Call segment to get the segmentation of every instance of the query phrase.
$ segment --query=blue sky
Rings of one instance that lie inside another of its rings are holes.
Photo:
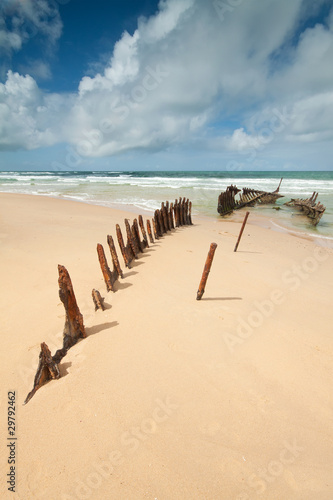
[[[265,0],[146,0],[140,1],[108,0],[0,0],[0,170],[150,170],[199,169],[237,171],[246,170],[333,170],[333,5],[331,0]]]

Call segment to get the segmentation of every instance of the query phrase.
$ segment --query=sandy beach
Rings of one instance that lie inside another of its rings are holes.
[[[205,500],[331,500],[333,496],[333,401],[332,397],[333,251],[325,240],[312,241],[252,223],[250,217],[237,252],[233,251],[241,225],[239,220],[193,217],[193,226],[180,227],[151,244],[127,270],[116,242],[116,222],[125,234],[124,217],[132,221],[136,214],[99,206],[39,196],[0,194],[1,278],[1,436],[1,498],[62,500],[87,499],[144,500],[200,499]],[[58,264],[64,265],[69,272],[88,337],[72,347],[60,364],[61,379],[48,382],[24,407],[23,403],[33,384],[41,342],[46,342],[53,355],[62,345],[65,311],[58,294]],[[116,292],[107,292],[97,257],[96,245],[101,242],[111,265],[107,234],[113,235],[124,276],[115,284]],[[10,472],[7,421],[7,392],[16,392],[15,493],[9,491],[6,476]],[[197,302],[196,294],[211,241],[218,243],[203,299]],[[105,297],[106,310],[95,312],[91,292],[94,287]]]

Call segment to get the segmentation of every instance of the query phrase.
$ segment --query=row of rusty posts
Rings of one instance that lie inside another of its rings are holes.
[[[133,260],[138,259],[139,254],[149,247],[149,243],[154,244],[154,239],[158,239],[165,233],[177,227],[188,224],[192,225],[191,214],[191,201],[181,198],[173,203],[166,202],[161,204],[161,210],[156,210],[151,224],[148,218],[146,222],[147,232],[145,227],[142,215],[136,217],[130,225],[129,219],[125,219],[126,245],[120,226],[116,223],[116,231],[119,247],[126,267],[131,268]],[[66,316],[63,334],[63,346],[52,355],[45,341],[41,345],[41,350],[39,356],[39,362],[34,380],[33,388],[26,397],[24,404],[28,403],[38,389],[44,385],[48,380],[60,378],[59,364],[70,348],[77,343],[80,338],[85,338],[86,334],[82,315],[77,304],[70,276],[66,268],[62,265],[58,265],[59,280],[59,296],[65,308]],[[107,291],[115,291],[115,283],[120,278],[124,278],[113,239],[111,235],[106,235],[112,262],[112,271],[109,267],[103,246],[98,242],[97,247],[97,254]],[[92,291],[92,297],[95,309],[105,310],[104,299],[95,287]]]
[[[192,204],[188,199],[180,197],[178,201],[177,198],[174,203],[169,204],[169,202],[163,203],[162,201],[160,209],[155,210],[153,221],[152,221],[154,230],[155,238],[157,239],[162,236],[169,231],[175,228],[186,225],[192,225],[192,215],[191,217]]]
[[[125,245],[123,234],[118,223],[116,226],[116,231],[118,242],[124,261],[126,267],[130,268],[133,260],[138,258],[139,253],[144,251],[145,248],[149,248],[149,242],[154,244],[154,237],[157,240],[169,231],[181,226],[188,225],[192,225],[192,219],[191,214],[192,204],[188,199],[180,197],[175,203],[161,202],[161,208],[156,210],[152,219],[152,227],[149,218],[146,222],[147,232],[145,227],[142,215],[134,219],[131,226],[128,219],[125,219],[126,236],[127,240]],[[109,234],[107,240],[110,249],[113,266],[112,272],[108,265],[104,250],[101,244],[97,244],[97,251],[100,265],[106,286],[107,291],[115,291],[114,284],[119,277],[123,278],[123,274],[119,262],[113,239]],[[94,288],[92,292],[95,308],[101,308],[102,303],[101,298],[97,296],[97,292]]]

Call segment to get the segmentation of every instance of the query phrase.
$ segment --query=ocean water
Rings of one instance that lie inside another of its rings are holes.
[[[280,192],[284,197],[277,200],[281,210],[274,210],[271,205],[258,206],[253,209],[255,213],[268,216],[278,225],[317,236],[333,238],[333,172],[223,172],[213,171],[209,172],[187,171],[123,172],[51,171],[49,172],[0,172],[0,192],[42,195],[70,199],[88,203],[120,208],[130,206],[144,213],[150,213],[159,208],[162,201],[173,201],[181,196],[192,200],[193,215],[200,214],[218,219],[217,206],[218,195],[230,184],[236,184],[238,188],[246,187],[268,191],[275,190],[283,176]],[[315,228],[307,218],[294,209],[282,205],[292,198],[306,198],[311,196],[314,190],[319,193],[317,200],[327,207],[319,224]]]

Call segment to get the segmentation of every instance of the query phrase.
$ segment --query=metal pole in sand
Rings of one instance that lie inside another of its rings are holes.
[[[236,245],[234,249],[234,252],[236,252],[240,241],[246,224],[248,217],[250,212],[246,212],[246,214],[240,231]]]
[[[201,280],[199,286],[196,299],[200,301],[204,293],[206,284],[210,270],[217,245],[216,243],[211,243],[209,252],[208,253]]]

